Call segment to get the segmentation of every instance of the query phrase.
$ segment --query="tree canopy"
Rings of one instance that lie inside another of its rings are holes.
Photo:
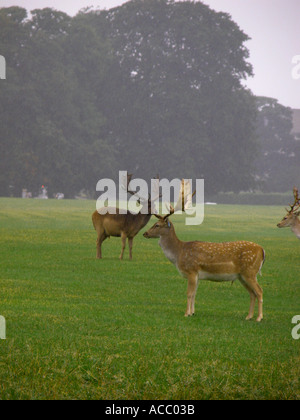
[[[260,140],[261,152],[256,161],[256,171],[259,183],[262,189],[267,192],[284,192],[292,189],[293,185],[300,185],[300,173],[299,169],[300,153],[300,143],[292,133],[293,124],[292,117],[292,110],[278,103],[276,99],[264,97],[257,97],[257,104],[258,113],[257,122],[257,135]]]
[[[158,173],[163,177],[205,178],[207,192],[247,190],[256,186],[257,171],[256,158],[261,152],[256,130],[257,100],[243,85],[242,81],[253,73],[245,43],[249,38],[227,14],[216,12],[200,2],[176,2],[172,0],[132,0],[117,8],[100,11],[83,10],[74,18],[53,9],[34,10],[28,18],[25,8],[13,7],[0,9],[0,52],[7,60],[7,80],[0,80],[0,195],[7,195],[12,192],[19,196],[23,187],[35,191],[44,183],[51,193],[61,191],[69,198],[82,189],[94,192],[98,180],[105,177],[116,178],[119,170],[128,170],[144,178],[152,177]]]

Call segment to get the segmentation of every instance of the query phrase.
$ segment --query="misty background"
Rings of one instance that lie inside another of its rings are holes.
[[[0,196],[20,196],[24,187],[37,195],[42,185],[46,186],[50,196],[60,191],[70,198],[81,193],[94,199],[97,181],[102,178],[118,179],[118,170],[127,170],[145,179],[153,177],[158,173],[162,177],[205,178],[206,197],[225,192],[258,191],[266,193],[286,193],[300,182],[299,160],[300,154],[300,111],[288,107],[276,98],[254,94],[248,86],[254,71],[249,50],[250,37],[229,14],[218,12],[201,2],[177,2],[165,0],[134,0],[112,9],[100,10],[85,9],[73,16],[49,8],[33,10],[29,15],[26,9],[19,7],[0,8],[0,54],[7,59],[7,80],[0,80]],[[299,90],[300,80],[292,80],[290,63],[286,63],[291,83]],[[265,74],[266,86],[272,79],[272,75]],[[274,53],[266,50],[271,61]]]
[[[245,80],[245,84],[256,95],[277,98],[284,106],[300,109],[300,83],[291,77],[292,58],[300,52],[300,27],[299,23],[300,9],[300,0],[205,0],[202,2],[216,11],[229,13],[238,26],[251,38],[244,43],[250,52],[249,58],[254,70],[254,74]],[[64,12],[71,16],[75,16],[80,10],[91,6],[95,9],[112,9],[123,4],[128,0],[0,0],[0,7],[20,6],[28,11],[50,7]]]

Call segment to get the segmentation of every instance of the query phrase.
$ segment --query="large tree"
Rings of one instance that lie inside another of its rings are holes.
[[[13,186],[16,196],[25,187],[36,192],[43,183],[47,186],[51,194],[60,191],[71,197],[82,188],[93,190],[98,179],[107,175],[110,170],[114,154],[113,150],[101,136],[101,131],[105,121],[97,106],[94,93],[96,80],[102,80],[105,73],[105,62],[108,54],[99,36],[82,23],[80,17],[72,19],[64,13],[50,9],[32,10],[30,19],[26,19],[26,10],[18,8],[1,9],[0,17],[4,23],[0,28],[1,34],[0,39],[5,45],[4,53],[8,62],[7,80],[1,84],[0,101],[2,123],[0,128],[1,144],[1,166],[0,191],[1,195],[8,193],[9,185]]]
[[[227,14],[215,12],[200,2],[176,2],[172,0],[133,0],[120,7],[106,11],[83,11],[73,18],[53,9],[33,10],[29,19],[24,9],[18,8],[0,9],[0,53],[6,57],[8,65],[7,80],[0,82],[0,150],[1,154],[0,195],[7,194],[11,185],[15,186],[15,194],[19,195],[23,187],[35,190],[42,184],[46,184],[51,192],[61,191],[71,197],[82,188],[94,191],[99,178],[117,176],[120,169],[127,169],[147,178],[159,172],[160,176],[205,178],[207,192],[249,189],[253,184],[253,163],[257,151],[254,133],[256,112],[255,101],[251,93],[242,86],[243,79],[252,73],[245,44],[248,38]]]
[[[244,44],[248,38],[231,19],[229,15],[215,12],[200,2],[175,2],[171,0],[133,0],[118,8],[91,16],[91,20],[113,45],[114,54],[118,61],[118,67],[112,76],[119,98],[106,92],[103,113],[113,117],[108,120],[109,133],[119,152],[122,167],[129,167],[149,176],[157,171],[170,177],[178,176],[205,177],[209,191],[246,189],[253,185],[253,162],[256,151],[254,132],[255,104],[253,96],[241,84],[242,79],[252,74],[251,65],[247,62],[248,52]]]
[[[292,117],[292,110],[278,103],[277,99],[265,97],[257,97],[257,104],[258,113],[257,120],[257,134],[260,142],[261,152],[256,162],[257,174],[262,189],[267,192],[284,192],[292,189],[294,185],[299,185],[300,181],[299,161],[300,159],[300,143],[292,133],[293,124]]]

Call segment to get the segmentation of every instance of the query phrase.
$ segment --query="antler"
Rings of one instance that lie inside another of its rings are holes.
[[[191,195],[191,186],[189,180],[186,180],[182,179],[181,184],[181,186],[179,196],[176,204],[174,208],[170,203],[169,205],[170,211],[169,209],[169,214],[166,215],[162,217],[163,216],[156,215],[156,218],[157,217],[164,220],[166,219],[177,211],[181,210],[184,211],[190,208],[192,203],[192,197],[196,194],[196,189]]]
[[[140,200],[145,200],[145,197],[143,197],[136,192],[131,190],[129,187],[129,185],[132,179],[133,175],[134,174],[127,174],[127,180],[125,176],[123,177],[122,188],[128,193],[135,196],[139,197]]]
[[[300,207],[300,200],[298,190],[295,186],[293,190],[294,200],[295,198],[293,205],[290,204],[290,210],[286,209],[290,214],[296,212]]]
[[[132,191],[129,186],[133,176],[133,174],[127,174],[127,179],[125,175],[124,176],[122,182],[122,188],[128,193],[132,195],[136,195],[140,200],[147,201],[155,202],[157,199],[162,197],[162,194],[159,193],[159,177],[158,173],[157,176],[153,179],[158,181],[154,183],[154,186],[152,192],[152,193],[154,197],[153,199],[150,193],[148,193],[148,199],[144,196],[142,196],[135,191]]]
[[[157,199],[162,197],[162,195],[159,191],[159,174],[157,174],[157,176],[152,179],[156,180],[156,182],[152,185],[151,183],[151,189],[152,187],[151,193],[153,194],[154,198],[149,193],[149,200],[151,199],[152,202],[155,202]]]
[[[127,174],[127,180],[124,175],[122,185],[122,187],[126,192],[131,194],[132,195],[136,194],[133,191],[129,190],[129,185],[131,181],[133,174]]]

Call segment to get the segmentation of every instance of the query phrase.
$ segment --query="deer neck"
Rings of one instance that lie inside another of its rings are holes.
[[[152,215],[150,214],[146,214],[138,213],[137,218],[138,216],[139,222],[140,220],[141,228],[142,228],[148,223]]]
[[[296,235],[299,240],[300,238],[300,220],[297,218],[296,218],[292,226],[291,225],[291,229],[295,235]]]
[[[165,255],[172,263],[176,265],[178,258],[182,248],[182,241],[180,241],[177,237],[173,226],[171,226],[169,234],[165,235],[161,235],[159,243]]]
[[[143,228],[149,221],[152,215],[150,214],[146,214],[138,213],[134,215],[134,217],[137,222],[137,227],[139,230]]]

